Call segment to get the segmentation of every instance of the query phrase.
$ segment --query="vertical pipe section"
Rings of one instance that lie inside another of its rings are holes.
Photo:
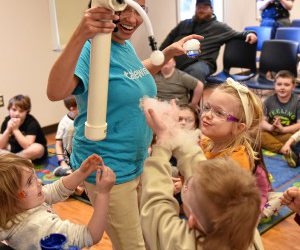
[[[90,79],[89,83],[88,96],[87,120],[85,123],[85,135],[87,139],[95,141],[101,140],[105,139],[106,135],[107,125],[106,121],[107,101],[108,88],[109,70],[110,60],[111,38],[111,33],[107,34],[97,34],[92,40],[91,47],[90,70]]]
[[[100,33],[95,36],[92,40],[91,44],[90,67],[90,74],[88,94],[87,120],[85,123],[85,137],[90,140],[95,141],[102,140],[106,138],[107,125],[106,121],[107,103],[108,88],[109,72],[110,58],[111,42],[111,34]],[[110,9],[114,11],[119,11],[123,10],[126,6],[126,4],[119,0],[92,0],[92,7],[101,6]]]

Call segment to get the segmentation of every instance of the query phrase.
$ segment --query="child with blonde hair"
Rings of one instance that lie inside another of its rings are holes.
[[[42,186],[40,181],[36,175],[32,163],[28,160],[14,154],[7,153],[0,155],[0,214],[0,241],[7,241],[8,245],[16,249],[31,250],[40,249],[39,243],[42,238],[53,233],[60,233],[65,235],[68,240],[68,244],[80,247],[88,247],[98,242],[102,237],[106,224],[108,209],[109,193],[115,182],[115,175],[112,170],[104,165],[101,157],[94,155],[89,156],[76,171],[49,185]],[[63,221],[55,214],[50,205],[68,198],[74,191],[76,187],[95,171],[97,171],[94,207],[94,212],[87,226],[74,224],[68,221]]]
[[[150,249],[162,249],[166,250],[173,249],[206,250],[230,250],[234,249],[245,250],[263,249],[260,237],[256,228],[259,215],[260,197],[254,178],[249,172],[244,170],[234,161],[230,159],[219,159],[207,160],[198,144],[198,135],[172,124],[179,117],[176,109],[171,111],[171,118],[167,119],[163,111],[154,112],[151,108],[144,106],[144,110],[148,124],[157,136],[157,143],[153,147],[152,155],[145,161],[142,185],[141,208],[141,223],[146,243]],[[188,220],[182,219],[178,216],[179,212],[179,206],[173,195],[173,186],[171,178],[171,166],[169,161],[172,154],[179,160],[177,165],[185,180],[184,186],[181,192],[185,211]]]
[[[229,157],[237,161],[243,169],[251,171],[254,167],[255,153],[253,149],[255,145],[260,143],[260,132],[259,125],[262,120],[263,115],[262,108],[262,104],[258,97],[245,86],[229,78],[228,78],[225,83],[214,88],[212,93],[204,99],[201,112],[201,124],[200,126],[202,134],[200,143],[207,159],[210,159],[218,157]],[[250,134],[250,132],[256,135],[254,139]]]

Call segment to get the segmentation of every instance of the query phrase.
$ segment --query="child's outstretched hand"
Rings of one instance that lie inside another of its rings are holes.
[[[96,192],[101,193],[109,193],[112,187],[114,186],[116,178],[115,173],[108,167],[103,164],[97,171],[96,178]]]
[[[286,204],[290,209],[299,214],[300,214],[300,189],[296,187],[292,187],[290,188],[289,188],[284,192],[282,202],[285,206]]]
[[[100,166],[104,165],[103,161],[101,157],[95,154],[92,154],[94,155],[90,155],[84,162],[83,161],[79,169],[81,173],[86,174],[84,175],[89,175],[98,170],[99,168],[100,170]]]

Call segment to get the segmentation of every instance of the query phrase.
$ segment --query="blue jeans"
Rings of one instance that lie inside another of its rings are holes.
[[[204,83],[206,82],[206,77],[212,73],[212,71],[208,65],[204,62],[199,61],[190,65],[184,69],[184,73],[185,72],[193,76],[198,79]]]

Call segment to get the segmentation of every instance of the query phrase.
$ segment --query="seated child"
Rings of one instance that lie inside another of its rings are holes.
[[[275,89],[275,94],[267,98],[264,103],[265,109],[265,116],[261,125],[262,131],[262,147],[273,152],[283,154],[291,167],[295,167],[298,159],[292,150],[288,151],[283,147],[292,134],[300,129],[300,103],[297,94],[293,93],[295,86],[295,78],[289,71],[283,70],[277,73],[275,77],[274,87]]]
[[[210,159],[220,157],[229,157],[237,161],[241,167],[247,170],[252,171],[254,167],[255,152],[253,150],[252,146],[260,142],[260,134],[259,125],[262,118],[262,104],[258,97],[245,86],[229,78],[225,83],[213,88],[211,93],[204,98],[201,110],[201,115],[200,119],[201,123],[200,127],[202,135],[201,137],[200,144],[204,152],[207,159]],[[253,142],[249,131],[255,132],[256,137]]]
[[[156,249],[223,250],[237,249],[241,250],[252,249],[263,249],[260,237],[256,229],[259,213],[260,199],[255,180],[250,173],[239,167],[235,161],[228,159],[219,159],[207,160],[197,142],[198,136],[191,136],[185,131],[178,129],[169,129],[164,118],[151,109],[144,110],[148,124],[157,136],[157,144],[153,146],[152,155],[145,161],[142,184],[141,209],[141,223],[146,243],[150,249]],[[188,220],[178,218],[179,206],[173,195],[173,185],[170,174],[171,166],[169,162],[171,155],[175,155],[178,161],[178,167],[185,180],[182,195],[184,207]]]
[[[109,192],[115,182],[115,175],[112,170],[107,167],[103,164],[102,158],[96,155],[92,155],[83,162],[79,169],[67,176],[62,178],[51,184],[42,186],[40,181],[36,175],[32,163],[28,160],[16,155],[10,153],[0,154],[0,209],[1,213],[0,222],[0,241],[4,240],[12,247],[16,249],[29,250],[40,249],[39,243],[42,238],[53,233],[60,233],[65,235],[68,240],[68,244],[80,247],[89,247],[99,241],[102,237],[106,224],[109,196]],[[97,170],[96,181],[96,196],[93,214],[87,226],[74,224],[68,221],[63,221],[55,214],[50,205],[57,202],[65,200],[73,193],[75,188],[91,174]]]
[[[70,96],[63,100],[65,106],[69,111],[61,120],[59,123],[56,135],[56,141],[55,148],[57,156],[59,167],[54,170],[54,175],[59,176],[63,176],[69,174],[71,171],[68,155],[70,155],[72,150],[72,142],[74,130],[74,120],[78,114],[77,104],[74,96]]]
[[[5,119],[2,124],[1,128],[0,141],[0,150],[7,150],[13,153],[16,153],[22,157],[33,160],[37,160],[41,161],[47,158],[47,142],[44,134],[38,121],[29,113],[31,109],[31,102],[28,96],[21,95],[17,95],[10,99],[8,104],[8,108],[9,114]]]
[[[157,87],[157,97],[162,100],[169,101],[175,98],[178,105],[188,105],[191,99],[190,105],[194,107],[197,111],[199,108],[199,102],[202,94],[203,88],[203,83],[196,78],[176,68],[176,63],[173,57],[162,67],[160,72],[157,73],[154,77]],[[193,93],[191,98],[190,93]]]

